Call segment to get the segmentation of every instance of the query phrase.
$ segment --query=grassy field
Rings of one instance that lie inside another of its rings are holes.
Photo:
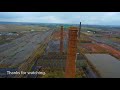
[[[0,32],[15,32],[28,31],[35,30],[35,31],[48,30],[49,28],[48,27],[44,27],[32,25],[11,25],[7,24],[9,25],[0,25]]]

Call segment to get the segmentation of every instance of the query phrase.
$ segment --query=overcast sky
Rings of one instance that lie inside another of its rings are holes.
[[[66,23],[79,24],[80,20],[83,24],[92,24],[107,25],[120,25],[120,12],[0,12],[0,21],[16,22],[33,22],[48,23]]]

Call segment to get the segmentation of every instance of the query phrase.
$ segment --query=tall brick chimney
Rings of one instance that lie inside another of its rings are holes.
[[[63,26],[61,26],[60,37],[60,52],[62,55],[63,51]]]
[[[68,45],[67,58],[66,62],[65,75],[66,78],[74,78],[76,73],[76,60],[77,46],[77,38],[78,28],[76,27],[70,27],[69,30],[68,41]]]

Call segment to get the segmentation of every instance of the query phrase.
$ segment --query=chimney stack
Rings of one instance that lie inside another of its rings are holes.
[[[63,51],[63,26],[61,26],[60,37],[60,52],[62,55]]]
[[[76,27],[70,27],[69,29],[68,42],[68,47],[67,58],[66,62],[65,75],[66,78],[74,78],[76,73],[76,60],[77,46],[77,40],[78,28]]]
[[[81,27],[81,23],[80,21],[79,30],[79,35],[78,35],[80,39],[80,33]]]

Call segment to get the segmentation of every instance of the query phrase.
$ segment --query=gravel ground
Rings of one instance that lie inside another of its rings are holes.
[[[35,49],[41,42],[42,41],[50,34],[52,33],[51,31],[48,31],[44,32],[30,32],[26,34],[22,37],[16,39],[11,42],[6,44],[0,45],[0,64],[6,64],[12,66],[19,64],[26,60],[32,53]]]

